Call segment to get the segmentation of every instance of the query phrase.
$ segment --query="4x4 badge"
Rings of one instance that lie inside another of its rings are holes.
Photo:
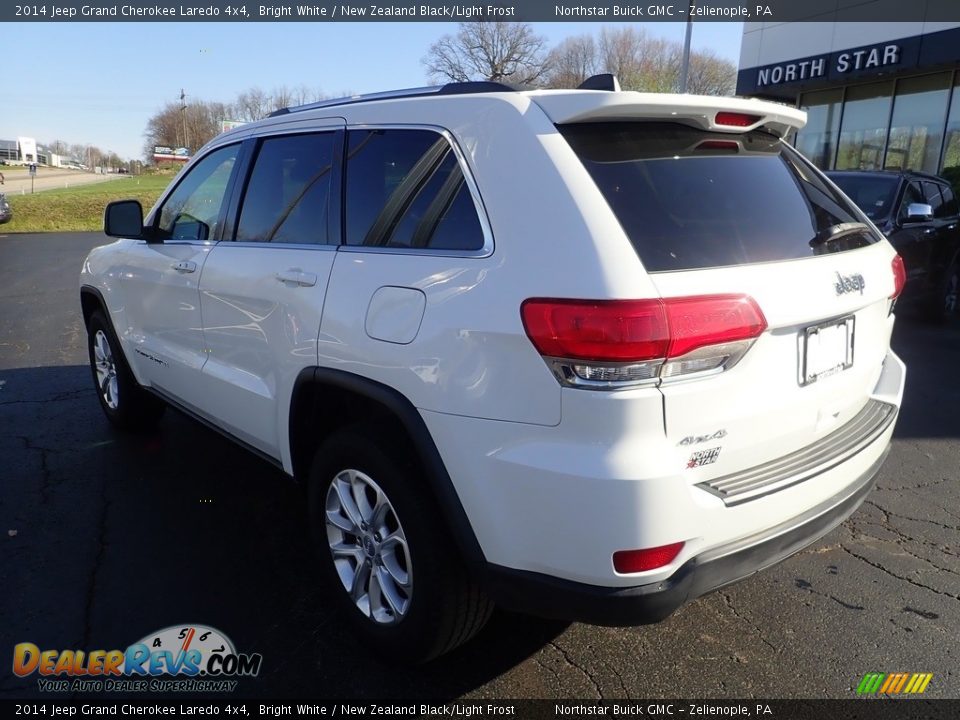
[[[835,289],[838,296],[846,293],[859,291],[862,296],[865,286],[865,280],[861,274],[856,274],[843,276],[836,272],[837,280],[835,284]]]

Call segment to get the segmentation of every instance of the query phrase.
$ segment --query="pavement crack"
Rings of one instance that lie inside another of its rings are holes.
[[[887,523],[889,524],[889,517],[896,517],[906,520],[931,524],[946,530],[960,530],[960,525],[950,525],[923,518],[916,518],[900,514],[882,507],[872,500],[868,500],[864,503],[870,505],[881,511],[884,515]]]
[[[914,485],[894,486],[886,487],[878,488],[885,491],[899,491],[921,489],[937,486],[949,481],[949,478],[944,477],[927,482],[922,482]]]
[[[723,598],[726,605],[735,616],[754,630],[756,634],[761,641],[775,652],[779,653],[781,651],[766,638],[761,627],[739,612],[734,605],[729,593],[721,591],[718,594]]]
[[[0,406],[20,405],[29,404],[37,404],[42,405],[51,403],[75,400],[91,395],[93,391],[88,388],[63,392],[48,398],[38,399],[30,399],[12,400],[0,402]]]
[[[610,663],[605,663],[605,664],[617,679],[623,692],[622,698],[630,698],[630,692],[624,680],[623,675],[619,672],[614,664]]]
[[[884,523],[875,523],[868,519],[858,521],[868,525],[877,525],[895,534],[897,538],[894,542],[902,550],[910,556],[928,563],[937,569],[954,574],[960,574],[948,568],[943,568],[926,558],[917,555],[905,547],[905,543],[913,543],[930,548],[944,555],[954,557],[960,557],[958,553],[954,552],[947,546],[942,543],[911,535],[895,525],[890,517],[898,517],[904,519],[909,519],[891,512],[871,502],[884,516]],[[881,542],[888,542],[887,538],[879,537],[861,530],[860,534],[877,540]]]
[[[575,661],[567,651],[554,641],[548,643],[559,652],[566,662],[566,663],[580,672],[589,680],[593,687],[598,699],[605,699],[601,687],[593,675],[586,669]]]
[[[558,689],[562,689],[563,685],[560,675],[556,670],[545,663],[538,657],[533,657],[535,664],[543,668],[553,675],[556,681]]]
[[[848,554],[870,566],[875,568],[888,575],[896,579],[904,581],[919,588],[925,589],[938,595],[944,596],[956,600],[960,600],[960,595],[956,595],[930,586],[919,582],[903,575],[898,574],[879,564],[863,556],[856,553],[846,546],[841,543],[841,549]]]
[[[49,486],[52,485],[49,465],[49,455],[56,452],[55,450],[34,444],[33,440],[28,436],[17,435],[12,437],[22,442],[25,450],[39,453],[40,463],[40,481],[39,492],[41,505],[48,505]]]
[[[84,619],[83,640],[79,647],[91,647],[93,618],[93,609],[96,598],[97,581],[103,562],[106,550],[106,541],[107,521],[110,502],[107,496],[107,486],[105,480],[101,480],[100,495],[101,512],[97,525],[97,546],[90,575],[90,579],[86,594],[84,609]]]

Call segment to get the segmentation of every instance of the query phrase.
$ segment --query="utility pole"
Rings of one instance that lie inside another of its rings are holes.
[[[180,99],[181,104],[180,108],[182,121],[183,136],[184,140],[183,147],[189,148],[189,138],[187,134],[186,111],[185,94],[184,89],[181,88]]]
[[[689,69],[692,28],[693,17],[691,13],[693,0],[688,0],[688,7],[684,46],[682,61],[680,84],[679,93],[686,93],[687,89]]]

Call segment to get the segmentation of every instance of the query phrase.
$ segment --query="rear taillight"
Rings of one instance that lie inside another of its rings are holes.
[[[892,259],[892,268],[894,279],[894,291],[890,298],[896,300],[902,292],[906,282],[906,272],[902,257],[898,254]]]
[[[639,300],[591,301],[560,299],[528,299],[520,309],[527,336],[564,384],[600,389],[647,383],[701,372],[716,371],[732,367],[768,325],[757,303],[747,295],[711,295],[703,296]]]
[[[613,554],[613,562],[616,573],[627,574],[641,572],[656,569],[669,565],[678,556],[684,545],[684,541],[654,548],[618,551]]]
[[[726,112],[718,112],[715,117],[715,124],[720,125],[736,127],[748,127],[758,122],[762,117],[744,113]]]

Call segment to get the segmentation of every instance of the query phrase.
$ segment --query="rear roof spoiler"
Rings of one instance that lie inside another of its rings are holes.
[[[738,133],[761,128],[783,138],[793,130],[802,128],[806,123],[806,113],[794,107],[759,100],[725,97],[627,92],[591,93],[560,91],[533,91],[528,94],[555,124],[641,120],[658,120],[684,123],[712,131]],[[716,121],[720,113],[737,116],[738,124]]]

